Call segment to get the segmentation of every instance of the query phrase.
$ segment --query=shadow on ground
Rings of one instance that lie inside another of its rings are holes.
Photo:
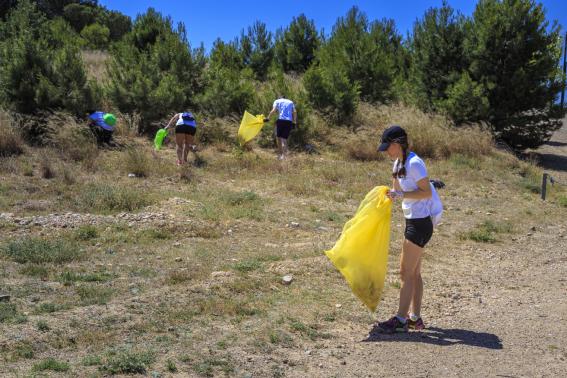
[[[428,327],[425,331],[417,332],[386,334],[381,332],[375,324],[364,342],[411,342],[431,344],[440,346],[463,345],[471,346],[489,349],[502,349],[503,347],[500,338],[494,334],[488,333],[478,332],[460,329],[446,329],[434,327]]]
[[[536,158],[538,165],[545,169],[560,171],[567,172],[567,156],[547,153],[542,153],[534,152],[530,154],[532,158]]]

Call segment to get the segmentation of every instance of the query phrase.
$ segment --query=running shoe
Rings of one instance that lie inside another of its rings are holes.
[[[423,321],[421,317],[420,317],[415,320],[413,320],[410,318],[407,319],[408,328],[420,331],[426,328]]]
[[[378,327],[381,331],[385,333],[406,332],[408,331],[408,322],[404,323],[403,323],[395,316],[384,322],[380,322],[378,323]]]

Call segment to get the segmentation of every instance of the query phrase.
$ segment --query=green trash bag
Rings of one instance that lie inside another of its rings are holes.
[[[163,144],[164,140],[168,133],[169,132],[165,129],[159,129],[156,134],[155,138],[154,139],[154,146],[156,151],[160,150]]]

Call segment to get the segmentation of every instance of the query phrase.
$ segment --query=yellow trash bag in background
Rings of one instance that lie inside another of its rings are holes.
[[[373,312],[380,300],[386,275],[390,233],[391,201],[386,195],[389,188],[385,186],[377,186],[369,192],[361,203],[354,217],[345,224],[341,236],[332,249],[325,252],[327,256],[345,278],[355,295]]]
[[[238,132],[238,139],[241,146],[253,139],[260,131],[264,124],[264,116],[260,115],[254,116],[246,111],[245,110]]]

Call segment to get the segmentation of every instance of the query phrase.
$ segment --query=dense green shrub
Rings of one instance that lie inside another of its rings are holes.
[[[86,110],[95,106],[98,97],[96,91],[87,78],[80,55],[79,47],[68,42],[64,37],[56,38],[50,37],[50,25],[29,0],[21,0],[10,14],[6,22],[0,25],[0,80],[3,84],[0,88],[0,99],[10,108],[20,113],[35,114],[43,110],[65,110],[77,115],[83,115]]]
[[[202,74],[205,62],[202,48],[192,51],[189,46],[184,26],[180,23],[175,30],[170,17],[164,17],[150,7],[147,12],[136,19],[132,31],[112,48],[112,57],[108,69],[110,80],[106,89],[110,98],[121,111],[127,113],[137,112],[141,115],[140,132],[152,131],[151,126],[152,122],[164,119],[174,113],[193,107],[196,103],[195,96],[202,91]]]
[[[95,23],[84,27],[80,34],[82,38],[86,41],[86,47],[93,49],[103,49],[108,46],[110,34],[110,30],[106,26]]]

